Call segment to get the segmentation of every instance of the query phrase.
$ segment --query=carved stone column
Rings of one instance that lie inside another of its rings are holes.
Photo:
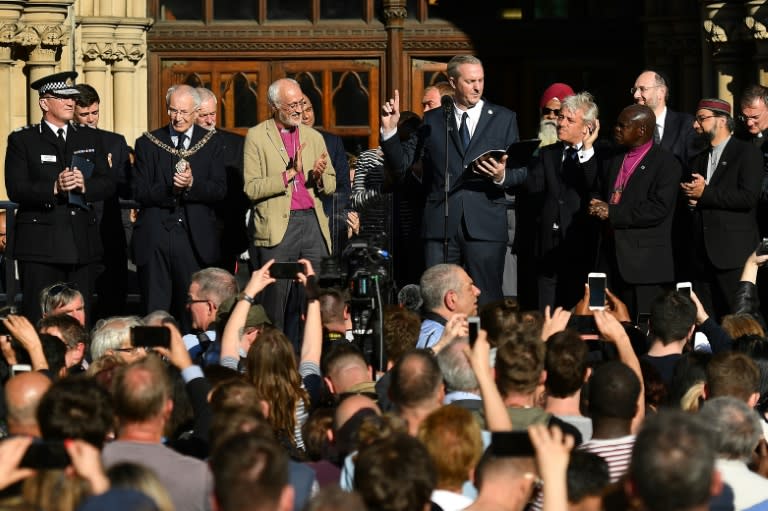
[[[21,20],[22,24],[21,29],[14,38],[14,43],[28,50],[29,54],[27,61],[28,75],[30,83],[55,71],[55,67],[61,57],[62,47],[68,44],[70,35],[69,26],[65,23],[68,13],[68,8],[75,0],[53,0],[43,1],[29,0],[25,4]],[[30,117],[35,118],[38,114],[38,96],[31,92],[28,99]]]
[[[7,147],[7,134],[19,126],[15,116],[19,113],[12,105],[24,104],[27,92],[20,87],[14,87],[14,69],[16,62],[11,58],[15,35],[20,29],[19,23],[23,9],[23,1],[19,0],[11,2],[5,1],[0,2],[0,104],[9,106],[0,110],[0,158],[4,158]],[[0,179],[0,200],[7,200],[7,195],[4,179]]]
[[[145,35],[153,23],[147,18],[86,17],[81,19],[82,41],[82,54],[86,81],[97,89],[102,100],[100,127],[121,133],[130,139],[146,125],[146,118],[138,119],[134,99],[138,91],[146,87],[145,83],[140,83],[136,78],[136,64],[142,60],[146,53]]]
[[[749,34],[755,43],[755,50],[754,61],[756,69],[756,76],[751,77],[753,80],[762,84],[768,83],[768,30],[765,25],[768,25],[768,7],[765,0],[750,0],[745,4],[746,14],[744,22]]]
[[[715,77],[715,94],[720,98],[728,101],[733,104],[735,95],[743,89],[746,78],[743,73],[745,56],[750,54],[744,22],[745,14],[744,5],[722,2],[704,2],[703,9],[703,24],[705,40],[708,44],[712,57],[712,65]]]
[[[387,90],[383,91],[385,98],[390,98],[396,88],[401,92],[401,107],[408,106],[408,93],[403,82],[403,33],[404,23],[407,17],[406,0],[383,0],[383,13],[387,35],[386,65],[387,77]]]

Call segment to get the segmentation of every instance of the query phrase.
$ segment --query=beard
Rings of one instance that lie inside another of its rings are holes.
[[[557,132],[557,126],[555,120],[543,119],[540,123],[538,137],[541,141],[540,147],[542,147],[556,143],[558,141]]]

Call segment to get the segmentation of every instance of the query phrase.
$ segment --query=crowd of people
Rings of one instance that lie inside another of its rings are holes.
[[[217,97],[207,89],[178,84],[166,92],[168,124],[138,138],[133,161],[124,137],[98,128],[99,98],[92,86],[71,84],[76,73],[59,73],[34,82],[44,119],[9,135],[5,185],[17,208],[9,253],[18,266],[22,308],[0,318],[0,375],[4,421],[0,443],[0,507],[21,510],[421,511],[622,510],[764,509],[768,504],[768,346],[759,270],[768,260],[768,248],[758,247],[767,179],[759,147],[768,124],[768,88],[750,87],[740,101],[745,140],[736,138],[732,104],[717,98],[702,98],[694,115],[668,110],[668,81],[656,71],[643,71],[630,89],[635,103],[621,110],[610,142],[601,137],[597,99],[559,82],[543,91],[539,143],[520,143],[516,113],[483,97],[484,71],[479,58],[460,54],[447,64],[448,81],[424,90],[424,118],[401,111],[398,91],[382,105],[381,143],[349,166],[340,138],[315,129],[312,103],[296,81],[281,77],[267,88],[272,116],[241,136],[216,128]],[[342,241],[364,238],[384,195],[396,192],[417,220],[423,251],[410,239],[406,282],[397,304],[370,301],[380,319],[360,328],[355,316],[357,283],[328,285],[319,272]],[[144,314],[126,314],[127,260],[135,262]],[[369,329],[381,334],[380,361],[371,360]],[[501,276],[516,268],[517,293],[510,293]],[[604,274],[606,289],[589,289],[588,274]],[[237,265],[248,262],[250,276],[238,280]],[[126,198],[136,202],[135,212],[120,208]]]

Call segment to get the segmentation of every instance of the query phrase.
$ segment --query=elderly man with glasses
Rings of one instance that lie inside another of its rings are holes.
[[[132,242],[140,289],[146,311],[167,310],[188,329],[189,319],[185,312],[187,294],[192,273],[218,262],[220,253],[219,232],[214,207],[226,195],[226,177],[223,147],[215,131],[202,128],[195,124],[201,103],[200,96],[196,89],[187,85],[175,85],[168,90],[166,99],[169,122],[166,126],[143,134],[136,142],[136,159],[133,186],[134,198],[141,206],[134,228]]]
[[[249,130],[246,136],[244,155],[244,169],[245,191],[252,202],[252,207],[249,231],[252,240],[251,259],[255,267],[259,267],[271,259],[279,261],[296,261],[300,258],[307,258],[314,267],[320,267],[321,260],[332,252],[329,224],[321,199],[334,193],[336,186],[336,175],[323,138],[318,131],[302,124],[302,114],[305,104],[301,88],[295,80],[286,78],[274,81],[268,88],[268,100],[273,116]],[[262,303],[275,327],[285,330],[286,323],[296,325],[297,316],[285,314],[291,281],[283,278],[262,292]],[[299,336],[289,327],[287,334],[296,343]]]
[[[9,251],[18,262],[23,296],[22,313],[35,323],[41,316],[39,297],[41,290],[57,281],[75,282],[83,295],[87,309],[92,295],[95,266],[102,253],[95,210],[91,204],[114,194],[115,182],[107,172],[108,164],[100,137],[94,129],[73,123],[75,99],[79,93],[72,83],[78,73],[62,72],[36,80],[30,86],[39,92],[39,105],[43,114],[41,123],[20,128],[9,135],[5,166],[6,187],[9,199],[19,204],[15,222],[16,231]]]

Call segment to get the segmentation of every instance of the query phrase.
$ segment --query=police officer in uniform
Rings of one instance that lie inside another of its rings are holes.
[[[19,263],[22,292],[22,313],[35,323],[41,316],[39,300],[40,291],[55,282],[72,283],[83,295],[87,313],[93,290],[95,264],[100,258],[102,251],[96,215],[91,203],[104,199],[115,192],[115,182],[107,172],[108,166],[100,138],[94,129],[73,123],[75,101],[78,91],[72,84],[77,72],[61,72],[35,81],[30,86],[39,92],[39,104],[43,114],[41,123],[19,129],[9,135],[5,166],[6,188],[10,199],[18,204],[11,253]]]

